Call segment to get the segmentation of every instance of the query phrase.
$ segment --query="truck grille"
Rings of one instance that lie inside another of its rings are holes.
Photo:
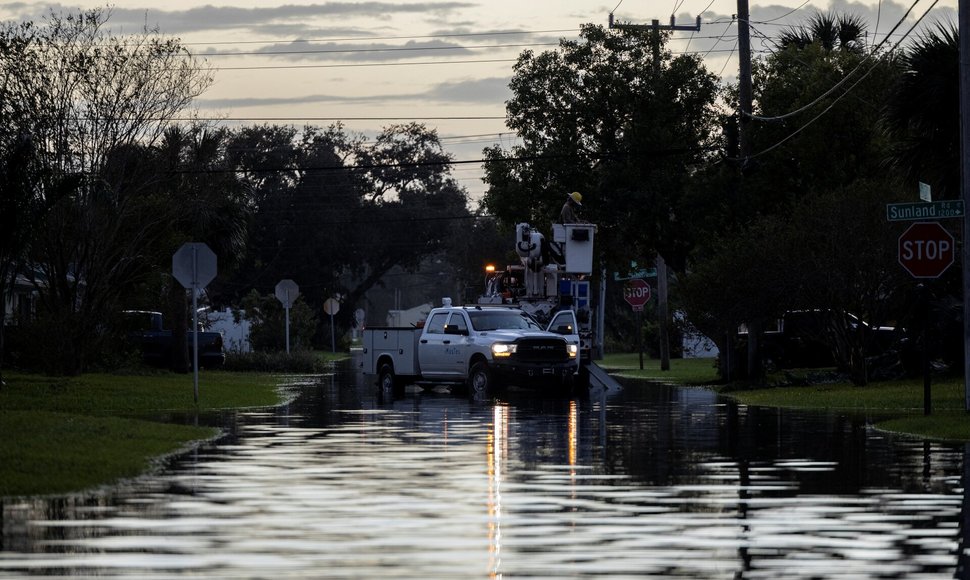
[[[522,339],[517,342],[517,347],[515,359],[522,362],[558,362],[567,361],[569,358],[567,353],[565,341],[554,339]]]

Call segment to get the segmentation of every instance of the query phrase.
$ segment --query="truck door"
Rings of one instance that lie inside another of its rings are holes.
[[[446,351],[454,337],[445,333],[445,326],[451,313],[447,312],[436,312],[428,320],[418,345],[418,357],[422,376],[441,378],[449,374],[448,363]]]
[[[578,350],[581,344],[578,325],[575,313],[571,310],[563,310],[554,315],[549,324],[547,331],[561,335],[566,339],[569,344],[574,344]]]
[[[469,327],[463,312],[453,312],[449,320],[445,331],[450,340],[450,344],[446,345],[445,352],[445,367],[448,374],[460,378],[464,377],[467,371],[467,365],[469,358]]]

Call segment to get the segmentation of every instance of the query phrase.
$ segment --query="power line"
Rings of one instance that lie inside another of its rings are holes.
[[[238,66],[223,66],[203,67],[188,69],[195,71],[244,71],[267,70],[292,70],[338,68],[359,68],[393,66],[413,66],[436,65],[509,63],[517,62],[517,59],[473,59],[471,60],[453,60],[419,61],[364,63],[313,64],[295,65],[260,65]],[[723,40],[727,31],[719,37],[693,37],[697,39],[719,39],[714,43],[715,47]],[[705,56],[719,52],[733,52],[726,49],[717,51],[713,48],[705,52]],[[673,51],[672,54],[696,54],[696,51],[688,51]]]
[[[767,24],[772,23],[785,18],[798,11],[802,9],[806,5],[811,1],[809,0],[805,0],[802,4],[783,15],[766,21],[755,22],[761,24]]]
[[[421,162],[380,163],[352,165],[320,166],[291,166],[255,168],[179,169],[167,171],[168,174],[210,174],[233,173],[267,173],[285,171],[365,171],[374,169],[391,168],[424,167],[477,164],[482,164],[486,162],[509,163],[529,161],[575,159],[598,160],[630,156],[628,153],[583,153],[544,155],[532,155],[485,159],[446,160]],[[668,148],[636,153],[640,157],[664,157],[709,150],[713,147],[703,147],[697,148],[685,147],[683,148]]]
[[[882,45],[888,41],[890,37],[888,35],[850,71],[834,85],[823,93],[810,102],[798,109],[782,115],[767,117],[748,114],[751,119],[761,121],[777,121],[785,119],[798,114],[814,106],[830,95],[849,80],[855,73],[861,69],[863,65],[873,57]],[[915,7],[922,0],[915,0],[910,7],[891,30],[890,35],[902,24]],[[912,27],[904,36],[904,38],[912,31]],[[927,14],[926,13],[916,22],[918,23]],[[936,0],[930,8],[936,5]]]
[[[453,50],[474,50],[500,48],[514,48],[534,46],[559,46],[558,42],[553,43],[527,43],[505,44],[475,45],[433,46],[415,47],[395,47],[373,48],[301,50],[288,51],[246,52],[203,53],[198,55],[188,54],[182,55],[188,57],[205,57],[265,56],[288,55],[329,54],[352,54],[394,52],[434,51]]]
[[[791,133],[773,145],[755,154],[749,156],[749,158],[754,158],[765,154],[779,147],[806,129],[828,112],[866,78],[873,72],[878,64],[878,62],[873,64],[865,73],[842,93],[835,98],[824,110]],[[933,4],[921,15],[893,47],[889,50],[887,54],[895,51],[905,38],[909,36],[915,28],[935,6],[939,0],[934,0]],[[921,0],[916,0],[913,6]]]
[[[724,38],[727,34],[730,29],[734,24],[734,20],[733,17],[727,27],[717,40],[712,46],[712,48],[705,53],[702,58],[705,58],[713,52],[715,47],[722,42]]]
[[[336,42],[398,40],[475,37],[509,35],[526,35],[571,32],[576,32],[578,29],[558,29],[523,31],[498,31],[475,33],[461,33],[426,35],[375,36],[369,37],[330,37],[311,39],[274,40],[228,41],[209,41],[181,42],[182,46],[193,46],[202,45],[206,46],[266,44],[293,43]]]
[[[386,117],[374,116],[364,116],[360,117],[179,117],[138,119],[147,122],[177,121],[182,122],[205,121],[213,122],[217,121],[234,122],[252,121],[259,122],[318,121],[418,121],[467,120],[504,120],[506,116],[452,116],[418,117],[390,116]],[[76,121],[100,122],[104,121],[111,122],[128,120],[123,118],[101,117],[77,117]]]
[[[217,70],[222,71],[272,70],[297,69],[349,68],[362,67],[435,65],[464,64],[507,63],[516,61],[516,59],[483,59],[479,60],[459,60],[437,61],[412,61],[400,62],[366,63],[328,64],[302,65],[271,65],[263,66],[213,67]],[[212,68],[196,68],[188,70],[201,71],[208,71]]]

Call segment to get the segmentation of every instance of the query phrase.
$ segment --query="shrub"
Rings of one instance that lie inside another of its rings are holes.
[[[284,352],[227,352],[223,369],[228,371],[241,372],[269,372],[315,374],[321,373],[332,369],[332,364],[326,361],[313,351],[294,351],[288,354]]]

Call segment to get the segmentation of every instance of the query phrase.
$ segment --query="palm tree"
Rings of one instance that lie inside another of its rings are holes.
[[[899,60],[904,72],[890,96],[884,119],[885,125],[893,141],[892,162],[904,172],[910,180],[929,183],[941,198],[957,198],[960,190],[959,33],[954,24],[939,23],[936,28],[920,35]]]
[[[859,52],[863,50],[866,31],[865,24],[860,17],[853,15],[826,13],[818,12],[809,19],[808,24],[794,27],[782,32],[779,38],[779,43],[782,48],[795,47],[799,49],[803,49],[812,44],[817,44],[827,51]]]

